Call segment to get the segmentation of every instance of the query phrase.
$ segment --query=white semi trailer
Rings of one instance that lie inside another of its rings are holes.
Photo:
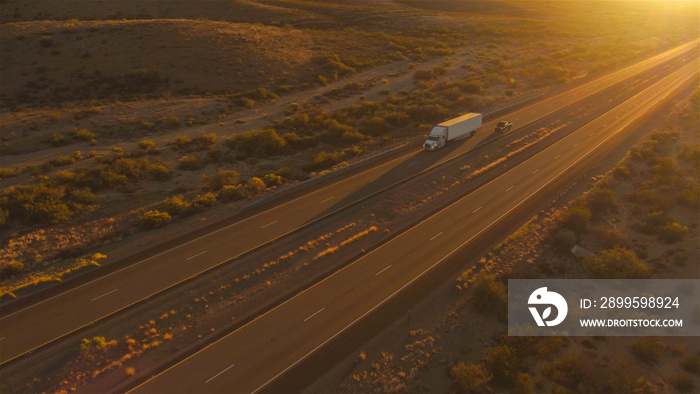
[[[444,146],[449,142],[457,139],[471,137],[475,135],[482,125],[482,114],[478,113],[470,113],[439,124],[434,127],[428,137],[424,144],[424,149],[430,151],[434,151]]]

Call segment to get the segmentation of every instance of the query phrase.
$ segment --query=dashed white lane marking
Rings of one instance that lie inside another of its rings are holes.
[[[409,163],[408,166],[410,166],[418,163],[418,161],[416,161]]]
[[[540,169],[536,169],[536,170],[532,172],[532,174],[536,174]]]
[[[235,366],[235,364],[233,364],[223,370],[206,381],[205,380],[205,384],[209,383],[211,381],[225,372]]]
[[[369,181],[368,183],[374,182],[375,181],[379,179],[379,177],[375,178]]]
[[[108,295],[117,291],[118,291],[118,289],[114,289],[114,290],[108,292],[92,299],[90,300],[93,301],[94,301]]]
[[[434,240],[435,239],[441,235],[442,234],[444,233],[442,232],[441,232],[437,234],[431,238],[430,237],[430,241]]]
[[[589,136],[593,136],[594,134],[595,133],[590,133]]]
[[[274,221],[265,225],[261,227],[260,228],[262,229],[272,225],[278,222],[277,220]]]
[[[507,192],[514,188],[514,186],[510,186],[509,188],[505,190]]]
[[[479,207],[473,211],[472,212],[472,213],[476,213],[478,211],[483,207],[481,206]]]
[[[386,267],[375,274],[375,276],[378,276],[379,275],[391,267],[393,265],[390,265]]]
[[[305,322],[313,317],[324,310],[326,308],[324,307],[322,308],[306,318],[302,321]]]
[[[188,261],[202,255],[207,253],[209,251],[204,251],[202,252],[197,254],[190,257],[185,260]]]
[[[575,147],[579,145],[579,143],[577,143],[572,146]]]
[[[331,196],[333,197],[330,197],[321,201],[321,203],[323,203],[329,201],[335,197],[336,196]]]
[[[557,159],[562,155],[557,155],[554,159],[556,160]]]

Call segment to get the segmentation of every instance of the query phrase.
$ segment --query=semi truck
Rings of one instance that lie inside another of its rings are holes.
[[[473,137],[482,125],[482,114],[478,113],[470,113],[439,124],[434,127],[424,143],[424,149],[430,151],[434,151],[444,146],[449,142],[462,138]]]

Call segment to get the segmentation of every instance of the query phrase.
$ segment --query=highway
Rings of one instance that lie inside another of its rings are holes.
[[[628,126],[643,117],[698,74],[697,62],[689,62],[681,68],[535,155],[523,163],[449,206],[329,277],[136,388],[133,392],[142,393],[167,392],[257,392],[374,310],[515,210],[572,169],[582,165],[596,151],[608,148],[623,138]]]
[[[221,264],[293,231],[315,220],[413,175],[433,167],[469,151],[489,137],[496,120],[485,124],[477,136],[454,149],[432,154],[421,154],[419,149],[351,176],[287,202],[153,256],[68,291],[15,312],[3,315],[0,319],[0,365],[8,362],[23,354],[152,296],[215,266]],[[514,130],[633,76],[638,73],[698,47],[695,41],[616,72],[592,80],[572,89],[553,96],[511,113],[508,117],[514,122]],[[372,182],[381,177],[381,182]],[[491,212],[484,207],[483,212]]]

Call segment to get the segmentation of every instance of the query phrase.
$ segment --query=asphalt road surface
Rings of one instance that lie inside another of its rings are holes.
[[[599,149],[605,149],[622,139],[628,126],[646,114],[698,73],[697,62],[688,62],[678,70],[564,138],[472,193],[440,211],[409,230],[322,281],[136,388],[133,392],[254,392],[260,390],[375,309],[506,216]],[[551,98],[509,116],[517,124],[527,122],[528,117],[538,117],[586,94],[587,89],[600,88],[607,83],[600,81],[573,90],[575,98],[565,94]],[[461,148],[470,149],[469,143]]]

